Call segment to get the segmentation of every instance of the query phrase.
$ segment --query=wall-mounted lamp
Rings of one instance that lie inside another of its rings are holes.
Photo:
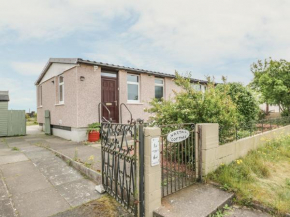
[[[54,80],[50,81],[53,83],[51,84],[54,84]]]
[[[80,81],[84,81],[85,79],[85,77],[84,76],[80,76]]]

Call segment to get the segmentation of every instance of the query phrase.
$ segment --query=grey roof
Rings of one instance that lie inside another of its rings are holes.
[[[160,77],[166,77],[175,78],[175,76],[176,75],[153,71],[142,69],[128,67],[117,65],[107,63],[92,61],[88,60],[84,60],[80,58],[50,58],[48,62],[43,70],[41,74],[35,83],[37,85],[38,85],[48,69],[51,65],[53,63],[75,64],[81,63],[99,66],[108,68],[109,69],[125,70],[129,72],[138,73],[144,73],[154,75]],[[204,84],[205,83],[207,83],[207,81],[196,79],[191,79],[192,82]]]
[[[9,101],[9,92],[7,91],[0,91],[0,101],[3,101],[1,102],[5,101],[5,102]]]

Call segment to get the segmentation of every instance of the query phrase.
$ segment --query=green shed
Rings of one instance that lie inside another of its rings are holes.
[[[7,91],[0,91],[0,136],[7,136],[8,134],[8,108],[9,96],[9,92]]]
[[[25,110],[8,110],[9,95],[9,91],[0,91],[0,137],[5,136],[15,136],[26,135],[26,127]]]

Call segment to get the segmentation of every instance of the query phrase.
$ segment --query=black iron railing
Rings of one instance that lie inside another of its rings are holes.
[[[102,123],[101,128],[101,136],[102,138],[101,142],[102,154],[102,182],[106,191],[132,213],[136,216],[138,209],[137,209],[139,198],[138,199],[137,178],[137,169],[136,160],[137,156],[136,149],[137,142],[139,142],[137,138],[138,134],[138,126],[135,124],[124,124]]]
[[[241,123],[233,127],[227,128],[221,125],[220,124],[219,132],[220,144],[224,144],[230,142],[244,138],[258,134],[275,129],[285,126],[290,124],[290,117],[280,117],[282,118],[267,119],[256,121],[252,121],[245,123]]]

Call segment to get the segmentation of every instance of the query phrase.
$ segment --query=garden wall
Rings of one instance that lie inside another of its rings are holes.
[[[202,126],[202,172],[203,176],[204,176],[218,168],[222,164],[228,164],[239,158],[243,157],[251,150],[256,149],[272,139],[277,138],[281,136],[290,134],[290,125],[269,131],[256,135],[238,140],[233,142],[222,145],[219,145],[219,124],[198,124],[196,129],[198,129],[198,125]],[[198,146],[196,140],[196,148]]]

